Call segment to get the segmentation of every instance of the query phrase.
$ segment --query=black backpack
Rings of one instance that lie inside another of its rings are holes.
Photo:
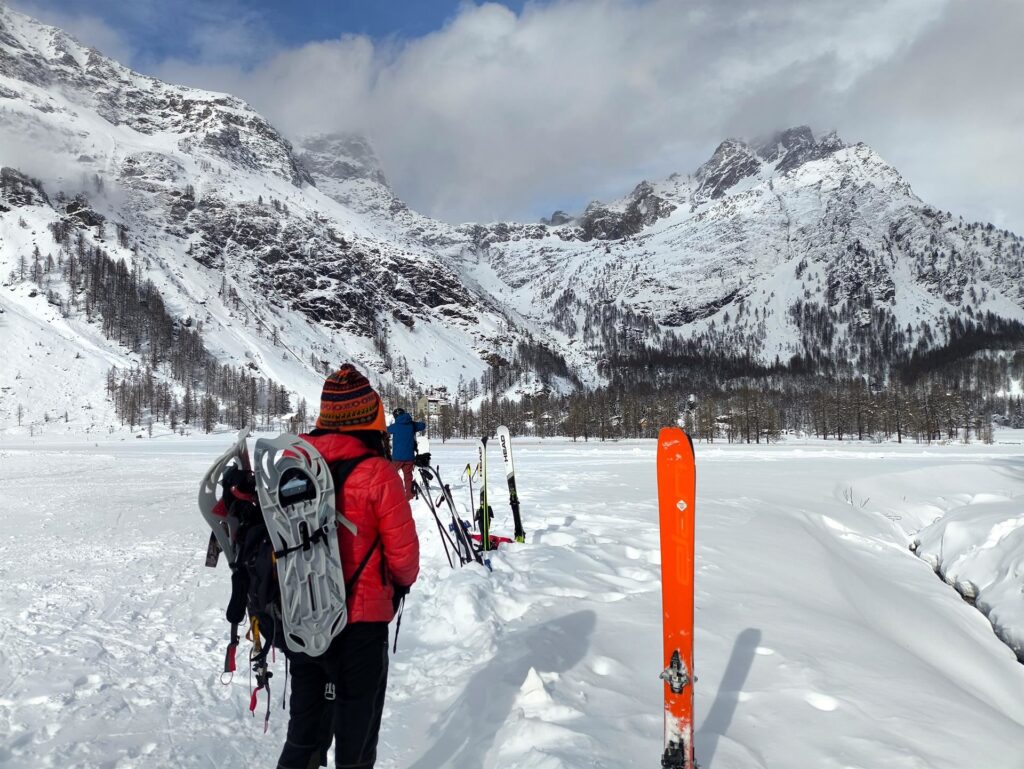
[[[271,647],[286,649],[283,634],[278,632],[281,627],[281,610],[275,557],[289,557],[286,553],[277,550],[269,535],[255,492],[255,484],[251,474],[239,469],[241,477],[229,478],[225,475],[225,500],[228,510],[228,523],[236,549],[235,562],[231,564],[232,574],[232,590],[226,613],[227,620],[232,624],[232,646],[238,646],[237,628],[244,621],[246,614],[257,623],[258,636],[251,638],[255,646],[254,655],[265,657]],[[376,455],[367,454],[331,464],[338,513],[342,512],[343,486],[352,471],[362,462]],[[346,583],[346,595],[350,598],[365,567],[379,544],[379,535],[352,576]],[[234,495],[232,488],[238,489],[244,496]],[[268,643],[259,643],[260,638]]]

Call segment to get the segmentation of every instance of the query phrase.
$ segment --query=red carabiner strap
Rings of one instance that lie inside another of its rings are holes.
[[[224,669],[223,673],[234,673],[236,670],[236,653],[238,645],[238,641],[234,641],[228,644],[225,656]]]
[[[271,696],[269,686],[259,685],[252,691],[249,710],[255,717],[255,711],[258,704],[258,692],[265,687],[267,691],[267,706],[264,721],[264,733],[267,733],[269,729],[269,725]]]
[[[238,633],[238,623],[232,623],[231,628],[231,635],[229,643],[226,650],[223,673],[234,673],[236,670],[236,653],[240,640]]]
[[[255,712],[258,702],[258,694],[260,690],[266,690],[267,696],[267,704],[264,722],[264,733],[268,732],[269,726],[270,709],[272,694],[270,684],[270,679],[273,673],[268,670],[264,659],[260,660],[254,665],[253,670],[256,674],[256,687],[253,689],[250,700],[250,711],[255,717]]]

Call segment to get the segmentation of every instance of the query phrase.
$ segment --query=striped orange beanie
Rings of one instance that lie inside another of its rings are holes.
[[[386,427],[383,407],[378,394],[374,391],[367,378],[360,373],[350,364],[343,364],[340,369],[326,379],[322,392],[320,413],[316,423],[316,428],[339,431],[370,430],[385,431]]]

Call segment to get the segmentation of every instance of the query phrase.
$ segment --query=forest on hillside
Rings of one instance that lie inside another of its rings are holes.
[[[510,353],[494,354],[483,376],[437,394],[431,428],[442,439],[490,434],[501,423],[520,436],[567,436],[577,440],[655,437],[660,426],[682,421],[698,440],[760,443],[793,433],[837,440],[991,440],[993,424],[1024,428],[1021,384],[1024,380],[1024,324],[988,313],[970,311],[946,317],[944,326],[898,327],[889,308],[861,288],[834,306],[798,301],[789,312],[801,332],[802,348],[785,361],[761,362],[754,353],[763,334],[761,310],[740,304],[736,314],[756,322],[751,326],[715,327],[690,335],[660,328],[651,318],[607,301],[584,301],[568,291],[553,299],[554,325],[565,334],[577,334],[593,353],[604,384],[588,390],[562,356],[528,334]],[[137,355],[136,367],[109,370],[105,389],[123,424],[133,428],[164,424],[175,430],[253,427],[297,431],[308,429],[317,414],[286,387],[246,368],[222,364],[204,347],[202,321],[174,317],[145,273],[146,257],[138,253],[125,226],[108,224],[81,195],[71,199],[58,195],[52,208],[63,215],[49,225],[58,252],[43,254],[38,247],[19,257],[8,281],[31,281],[63,315],[96,324],[104,335]],[[380,387],[388,407],[412,406],[431,387],[417,379],[415,365],[388,352],[386,325],[377,323],[372,338],[392,381]],[[0,191],[11,204],[51,203],[38,181],[4,168]],[[286,343],[224,282],[220,297],[286,354]],[[134,253],[131,265],[85,237],[86,230]],[[337,363],[310,355],[308,363],[325,374]],[[18,404],[19,425],[26,410]]]
[[[590,335],[604,355],[598,368],[608,382],[592,391],[575,385],[570,394],[559,394],[552,382],[567,380],[567,368],[522,345],[511,361],[495,363],[483,377],[462,387],[438,411],[436,427],[442,438],[490,434],[497,425],[506,424],[514,433],[541,436],[561,435],[583,440],[655,437],[660,426],[683,422],[696,439],[758,443],[794,433],[838,440],[991,440],[993,425],[1024,428],[1024,405],[1020,394],[1024,376],[1024,324],[985,313],[949,317],[945,328],[929,329],[910,351],[898,333],[887,338],[883,330],[894,328],[888,311],[875,309],[876,324],[865,323],[850,342],[829,354],[836,326],[851,313],[847,306],[817,314],[816,333],[805,337],[805,352],[767,366],[750,355],[723,354],[714,333],[684,338],[672,332],[662,334],[655,344],[648,342],[650,327],[646,320],[608,304],[587,318]],[[514,394],[527,363],[547,386]]]

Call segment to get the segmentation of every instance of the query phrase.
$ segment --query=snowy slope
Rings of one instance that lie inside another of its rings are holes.
[[[376,378],[410,388],[420,383],[454,387],[459,378],[479,378],[492,355],[510,356],[520,338],[490,298],[469,292],[443,260],[424,246],[329,198],[314,187],[288,142],[246,104],[229,96],[173,86],[130,71],[54,29],[0,6],[0,166],[8,166],[0,194],[0,275],[12,297],[24,293],[19,265],[37,245],[43,255],[60,256],[46,229],[53,221],[71,221],[88,242],[135,266],[154,283],[174,315],[203,322],[207,347],[223,363],[250,365],[264,375],[284,381],[295,395],[315,399],[319,392],[319,362],[357,361]],[[42,368],[33,377],[4,378],[8,401],[0,406],[6,416],[16,403],[32,400],[25,383],[46,377]],[[91,378],[71,408],[103,398],[102,378]],[[125,360],[125,350],[99,339],[99,358]],[[70,317],[69,329],[83,338],[83,355],[90,354],[91,333]],[[66,286],[50,288],[66,300]]]
[[[698,445],[696,747],[706,769],[869,767],[1022,769],[1024,670],[986,621],[907,549],[915,531],[934,516],[935,497],[1024,499],[1020,446],[862,447],[792,443],[769,447]],[[5,767],[212,767],[271,764],[283,740],[282,665],[278,662],[270,734],[247,711],[249,688],[243,675],[227,688],[217,681],[226,635],[227,574],[203,567],[205,534],[194,504],[197,479],[231,436],[194,439],[24,441],[0,447],[0,572],[6,588],[0,602],[0,759]],[[493,574],[474,566],[452,572],[443,557],[434,523],[420,503],[415,510],[423,547],[423,576],[413,589],[392,667],[378,766],[384,769],[544,769],[649,767],[661,752],[660,589],[653,442],[608,444],[548,442],[518,444],[517,467],[528,543],[495,554]],[[473,453],[469,443],[432,446],[459,503],[469,498],[457,475]],[[493,486],[499,532],[512,528],[501,488]],[[60,467],[64,484],[38,484],[40,466]]]
[[[569,362],[573,378],[547,378],[554,390],[603,381],[599,363],[616,350],[670,344],[670,331],[717,354],[747,352],[765,362],[797,356],[843,362],[883,378],[894,355],[945,343],[949,318],[992,314],[1024,320],[1024,241],[1016,235],[934,210],[917,198],[900,173],[868,147],[798,126],[761,141],[726,140],[696,172],[638,184],[628,196],[609,203],[594,202],[575,217],[560,212],[541,223],[444,224],[411,210],[395,195],[368,141],[352,136],[297,137],[295,147],[251,107],[235,97],[167,84],[131,71],[62,33],[0,5],[0,167],[6,167],[0,198],[0,303],[14,302],[37,322],[35,344],[74,346],[89,363],[67,406],[73,413],[104,399],[101,373],[110,362],[132,363],[125,349],[96,337],[77,316],[68,317],[63,337],[47,325],[44,293],[27,302],[18,264],[36,247],[58,258],[46,229],[55,221],[71,221],[88,242],[124,259],[155,284],[167,306],[180,319],[201,322],[207,347],[216,358],[285,383],[294,399],[315,400],[322,367],[353,359],[378,380],[406,389],[480,379],[492,364],[513,361],[521,343],[543,346]],[[21,377],[0,368],[0,430],[13,426],[12,415],[50,371],[21,364]],[[538,371],[524,371],[510,394],[544,388]],[[65,301],[67,287],[50,286]]]
[[[539,224],[496,223],[449,226],[409,211],[388,185],[379,164],[364,140],[349,135],[308,139],[311,176],[326,193],[442,253],[460,268],[464,283],[500,299],[520,324],[542,330],[588,378],[605,350],[599,340],[603,308],[610,304],[635,315],[612,323],[613,334],[657,344],[663,331],[704,338],[711,349],[750,351],[765,362],[822,350],[857,365],[858,356],[890,346],[908,351],[921,342],[927,347],[946,343],[946,319],[991,314],[1024,320],[1024,241],[1016,235],[935,210],[919,199],[897,170],[864,144],[847,145],[834,133],[819,137],[799,126],[757,143],[727,139],[694,175],[675,174],[660,182],[641,182],[627,197],[607,204],[593,202],[577,217],[559,214]],[[797,316],[811,314],[823,320],[819,329]],[[834,338],[823,343],[823,328],[835,331]]]
[[[964,222],[929,208],[915,196],[897,171],[866,145],[845,146],[833,134],[817,142],[814,153],[788,163],[791,153],[769,161],[735,140],[722,146],[744,147],[749,164],[736,171],[734,158],[722,157],[723,148],[692,177],[674,177],[656,185],[640,184],[630,197],[607,206],[592,205],[578,221],[548,230],[540,239],[522,238],[487,245],[491,291],[512,290],[511,300],[520,311],[538,319],[556,320],[554,301],[537,302],[537,297],[565,298],[578,315],[603,301],[615,302],[686,336],[705,334],[719,349],[754,350],[765,362],[805,352],[817,340],[790,315],[799,302],[827,310],[862,314],[884,310],[896,329],[913,328],[901,345],[908,349],[918,342],[926,325],[943,341],[943,318],[990,311],[1007,318],[1024,319],[1024,241],[1011,234]],[[839,331],[831,351],[851,357],[850,335],[834,321]],[[606,237],[590,225],[595,218],[618,237]]]

